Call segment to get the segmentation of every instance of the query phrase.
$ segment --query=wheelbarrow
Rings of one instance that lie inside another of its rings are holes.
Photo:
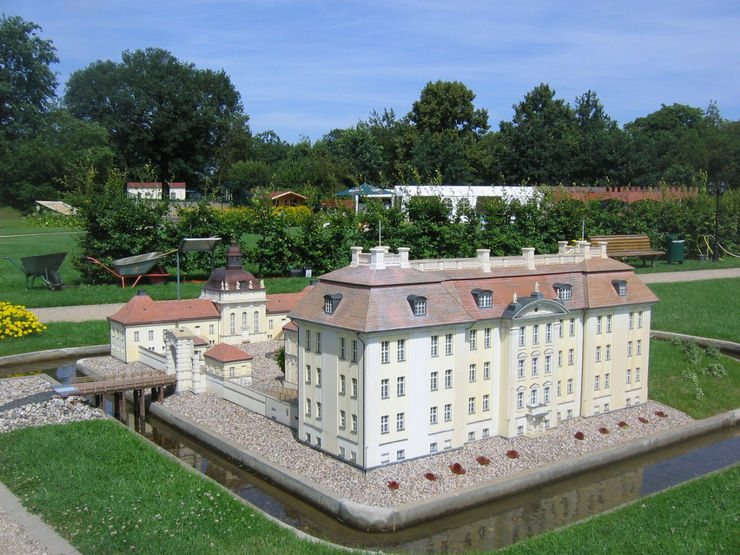
[[[25,274],[26,280],[26,290],[29,290],[29,277],[31,280],[31,288],[32,288],[36,277],[40,277],[49,290],[60,290],[62,287],[62,282],[59,270],[67,252],[48,254],[21,258],[21,264],[7,255],[3,257],[19,268]]]
[[[126,278],[135,278],[130,287],[134,287],[140,282],[142,278],[147,278],[150,283],[160,283],[170,276],[170,275],[162,265],[158,263],[160,259],[177,251],[175,250],[165,252],[161,252],[157,251],[119,259],[113,261],[114,270],[96,259],[92,257],[85,257],[86,261],[97,264],[101,266],[121,280],[121,285],[125,290],[126,284]]]

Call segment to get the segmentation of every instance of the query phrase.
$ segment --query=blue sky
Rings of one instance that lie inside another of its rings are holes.
[[[334,128],[347,128],[368,117],[372,109],[392,108],[400,116],[407,113],[427,82],[439,80],[461,81],[476,94],[475,105],[488,110],[491,127],[497,130],[499,120],[512,120],[514,104],[541,82],[548,83],[568,103],[589,89],[596,91],[608,114],[622,125],[674,102],[706,108],[713,99],[726,119],[740,120],[740,2],[712,0],[557,2],[542,0],[521,1],[477,0],[314,1],[310,0],[2,0],[0,11],[6,15],[18,15],[43,27],[42,37],[53,41],[61,62],[54,66],[60,82],[60,95],[70,74],[98,59],[120,61],[121,51],[152,47],[165,48],[182,61],[227,73],[241,96],[253,133],[272,129],[291,144],[305,138],[315,141]]]

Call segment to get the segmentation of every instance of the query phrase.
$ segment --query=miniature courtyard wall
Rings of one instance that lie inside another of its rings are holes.
[[[138,360],[142,363],[156,370],[164,371],[166,366],[166,358],[165,354],[158,353],[145,347],[139,347],[139,356]]]

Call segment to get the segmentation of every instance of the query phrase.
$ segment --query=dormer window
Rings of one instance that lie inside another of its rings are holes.
[[[558,299],[562,301],[568,301],[572,299],[572,287],[570,284],[560,283],[555,283],[553,286],[556,292]]]
[[[491,308],[492,306],[493,293],[489,290],[474,289],[471,292],[476,302],[477,308]]]
[[[334,294],[330,295],[324,295],[324,312],[327,314],[333,314],[338,306],[343,297],[341,294]]]
[[[427,301],[426,297],[414,295],[409,295],[407,298],[413,314],[416,316],[422,316],[426,315],[427,309]]]
[[[619,297],[625,297],[627,293],[627,282],[624,280],[612,280],[612,283]]]

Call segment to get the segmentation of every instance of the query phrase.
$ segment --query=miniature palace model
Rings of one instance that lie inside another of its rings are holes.
[[[242,268],[241,250],[235,245],[228,251],[226,267],[215,270],[203,288],[200,299],[156,302],[139,294],[111,318],[111,355],[125,362],[140,361],[178,375],[177,391],[212,391],[297,429],[298,440],[348,463],[365,469],[460,447],[467,442],[497,436],[537,435],[571,417],[586,417],[645,402],[647,394],[651,306],[658,300],[628,265],[607,257],[606,244],[577,241],[574,247],[561,240],[557,254],[535,255],[533,248],[522,248],[522,256],[490,257],[490,251],[481,248],[474,259],[409,260],[409,249],[400,247],[395,255],[381,245],[366,253],[354,246],[350,265],[324,275],[300,293],[266,296],[263,284]],[[268,400],[255,409],[252,400],[251,381],[249,343],[283,337],[285,348],[285,386],[295,394],[289,401]]]

